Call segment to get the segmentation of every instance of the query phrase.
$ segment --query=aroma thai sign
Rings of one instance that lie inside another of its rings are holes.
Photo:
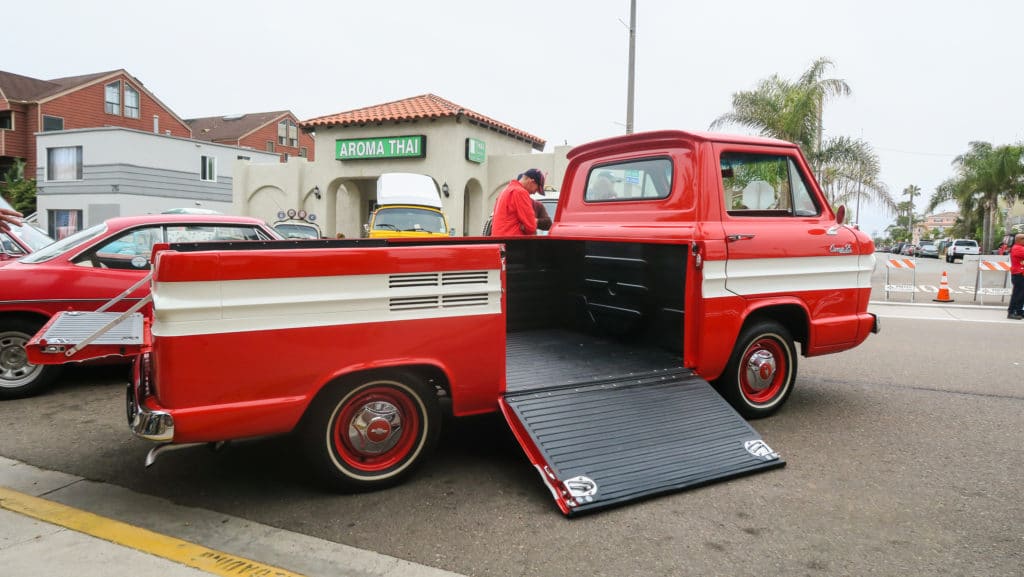
[[[343,139],[336,140],[336,160],[344,160],[380,159],[397,158],[425,158],[426,135],[404,135],[369,138]]]

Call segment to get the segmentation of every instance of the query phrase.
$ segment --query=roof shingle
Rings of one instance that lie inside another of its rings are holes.
[[[279,118],[290,115],[289,110],[268,112],[250,113],[239,115],[209,117],[189,119],[185,121],[191,127],[194,139],[210,141],[238,140],[253,131]]]
[[[528,142],[536,149],[543,150],[546,140],[459,105],[433,94],[425,94],[419,96],[306,120],[301,123],[304,128],[360,125],[390,121],[404,121],[424,119],[432,119],[462,116],[499,132],[506,133]]]

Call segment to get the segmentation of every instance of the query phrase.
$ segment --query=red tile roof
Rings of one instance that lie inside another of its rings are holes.
[[[538,150],[544,150],[545,140],[479,113],[458,105],[433,94],[425,94],[419,96],[306,120],[301,123],[303,128],[312,129],[319,127],[348,126],[395,121],[404,121],[424,119],[434,119],[452,117],[462,117],[496,131],[527,141]]]

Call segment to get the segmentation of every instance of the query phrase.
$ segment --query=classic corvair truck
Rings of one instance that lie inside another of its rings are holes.
[[[56,316],[28,346],[32,362],[56,362],[96,354],[138,354],[127,402],[131,431],[158,443],[149,460],[167,448],[293,432],[315,468],[332,487],[359,491],[392,485],[407,476],[437,441],[444,411],[461,416],[501,411],[563,513],[573,514],[782,465],[783,461],[745,421],[777,412],[795,387],[798,354],[813,356],[854,348],[879,326],[867,309],[874,258],[873,241],[832,212],[796,145],[769,139],[660,130],[598,141],[571,150],[554,225],[548,236],[527,238],[381,239],[170,244],[154,248],[151,319],[131,312],[119,335],[66,338],[75,323],[114,324],[115,317],[89,320],[87,314]]]

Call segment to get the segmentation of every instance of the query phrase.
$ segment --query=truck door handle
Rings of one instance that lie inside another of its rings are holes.
[[[729,242],[733,242],[741,240],[747,240],[752,239],[756,236],[753,234],[734,234],[726,236]]]

